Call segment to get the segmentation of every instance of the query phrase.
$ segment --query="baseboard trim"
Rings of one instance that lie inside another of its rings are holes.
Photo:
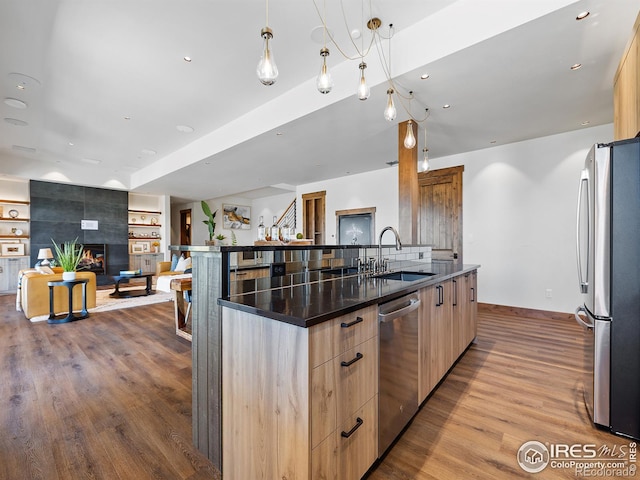
[[[478,306],[479,313],[492,314],[490,313],[512,315],[520,317],[524,317],[540,319],[567,320],[574,320],[574,315],[570,313],[558,312],[525,308],[492,304],[480,303],[479,301]]]

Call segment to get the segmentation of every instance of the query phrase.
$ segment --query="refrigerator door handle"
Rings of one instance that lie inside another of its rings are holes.
[[[585,311],[584,307],[580,306],[575,311],[574,315],[576,320],[578,324],[588,329],[592,329],[594,328],[594,324],[590,324],[584,321],[581,316],[579,312],[584,312],[586,315],[586,309]],[[588,314],[587,317],[588,319]]]
[[[588,292],[589,258],[589,253],[591,249],[590,240],[591,242],[591,201],[589,193],[589,177],[588,170],[584,169],[581,173],[578,195],[576,222],[576,247],[577,267],[580,286],[580,291],[584,294]],[[583,188],[586,184],[586,189],[587,209],[586,216],[587,226],[586,263],[584,275],[583,275],[581,259],[581,244],[580,229],[582,216],[581,212]]]

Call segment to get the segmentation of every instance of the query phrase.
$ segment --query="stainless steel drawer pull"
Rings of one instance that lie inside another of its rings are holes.
[[[350,366],[359,360],[363,358],[363,353],[362,355],[359,351],[356,355],[356,357],[349,361],[348,362],[344,361],[341,362],[341,366],[345,367],[349,367]]]
[[[363,322],[363,318],[361,317],[356,317],[356,320],[352,321],[353,322],[345,323],[346,322],[341,323],[341,328],[348,328],[359,323]]]
[[[341,436],[345,438],[349,438],[363,423],[363,420],[359,417],[357,417],[356,422],[356,423],[352,429],[347,432],[343,431],[341,432]]]

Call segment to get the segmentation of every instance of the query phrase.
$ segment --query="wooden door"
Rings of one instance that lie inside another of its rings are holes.
[[[302,195],[303,207],[303,233],[306,239],[313,239],[315,245],[321,245],[325,244],[325,203],[326,191],[321,191]]]
[[[191,245],[191,209],[180,210],[180,245]]]
[[[432,257],[435,260],[450,260],[456,263],[462,263],[462,174],[464,170],[463,166],[454,167],[424,172],[418,174],[419,192],[418,237],[418,244],[433,245]]]

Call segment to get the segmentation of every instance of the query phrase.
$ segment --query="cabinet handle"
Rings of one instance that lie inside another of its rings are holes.
[[[436,307],[438,307],[444,304],[444,299],[443,286],[440,286],[440,285],[436,287],[438,292],[438,297],[436,305]]]
[[[248,274],[245,272],[238,272],[236,273],[235,274],[236,277],[240,276],[244,276]]]
[[[452,281],[452,282],[454,285],[453,289],[454,293],[454,297],[452,305],[454,307],[458,306],[457,305],[457,282],[454,278]]]
[[[341,436],[345,438],[349,438],[363,423],[363,420],[359,417],[357,417],[356,422],[356,424],[347,432],[343,431],[341,432]]]
[[[341,362],[341,366],[344,367],[348,367],[350,366],[359,360],[363,358],[363,353],[362,355],[359,351],[356,355],[356,357],[349,361],[348,362],[344,361]]]
[[[363,322],[363,318],[361,317],[356,317],[356,320],[353,321],[348,323],[342,322],[341,324],[341,328],[348,328],[359,323]]]
[[[471,287],[471,293],[472,291],[471,300],[469,301],[474,302],[475,302],[475,288],[473,287]]]

